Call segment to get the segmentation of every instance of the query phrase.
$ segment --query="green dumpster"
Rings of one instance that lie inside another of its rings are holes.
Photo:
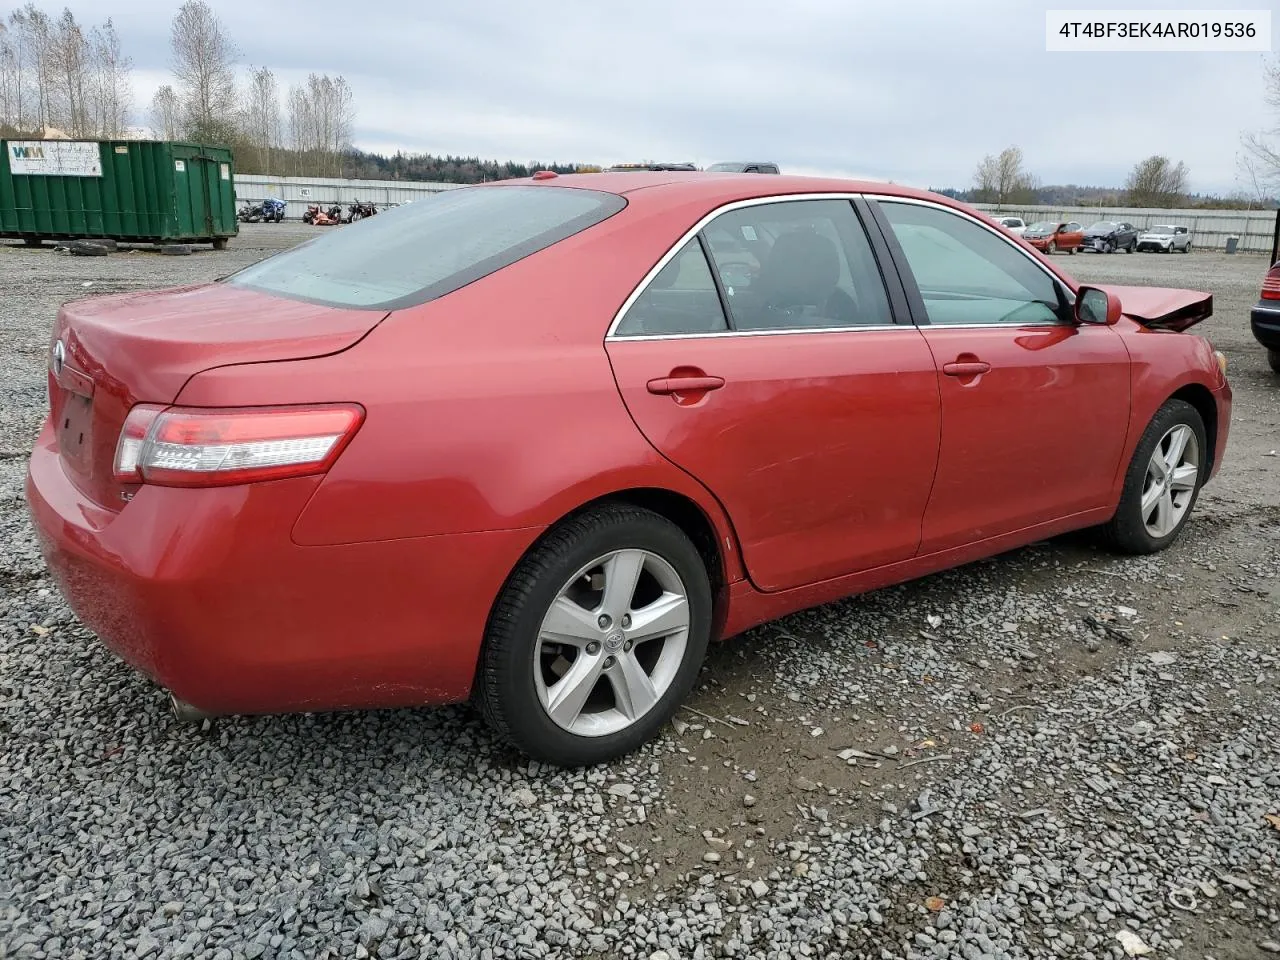
[[[0,140],[0,237],[23,239],[31,244],[54,239],[109,238],[124,242],[177,243],[211,243],[220,250],[239,231],[235,213],[233,155],[229,149],[183,142],[139,141]]]

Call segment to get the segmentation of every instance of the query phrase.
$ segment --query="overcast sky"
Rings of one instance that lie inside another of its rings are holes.
[[[1044,10],[1120,6],[1112,3],[1038,0],[529,0],[375,0],[210,0],[249,65],[270,65],[286,86],[313,71],[344,75],[354,89],[358,113],[354,139],[358,147],[564,162],[776,160],[788,171],[860,174],[924,186],[969,186],[980,156],[1017,143],[1043,183],[1120,184],[1136,160],[1157,152],[1186,161],[1193,190],[1229,192],[1242,186],[1236,165],[1241,131],[1280,124],[1263,106],[1263,54],[1046,53]],[[156,86],[168,80],[168,27],[178,0],[71,0],[76,15],[89,23],[111,14],[134,62],[140,122]],[[1127,0],[1124,7],[1267,8],[1273,0],[1165,0],[1159,3]]]

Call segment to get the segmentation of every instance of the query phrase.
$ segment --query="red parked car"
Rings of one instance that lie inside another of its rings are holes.
[[[1232,400],[1221,355],[1186,329],[1212,313],[1208,294],[1166,289],[1082,287],[980,213],[939,196],[885,183],[659,172],[535,178],[459,189],[329,234],[208,285],[86,300],[62,308],[51,340],[50,413],[31,458],[26,492],[47,560],[75,612],[120,656],[166,688],[185,714],[305,711],[477,701],[497,731],[531,755],[564,765],[620,756],[652,737],[691,689],[708,643],[793,611],[937,571],[1074,529],[1098,526],[1122,552],[1156,552],[1180,535],[1201,486],[1220,468]]]

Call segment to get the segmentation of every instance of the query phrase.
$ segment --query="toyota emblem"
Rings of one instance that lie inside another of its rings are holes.
[[[55,376],[60,375],[63,369],[66,358],[66,349],[62,340],[58,340],[54,345],[52,359],[52,366]]]

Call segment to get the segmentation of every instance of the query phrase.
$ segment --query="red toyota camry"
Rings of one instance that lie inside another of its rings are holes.
[[[1166,288],[1085,288],[981,214],[942,197],[885,183],[667,172],[554,176],[458,189],[325,235],[209,285],[78,301],[60,311],[50,348],[50,413],[30,460],[27,497],[50,566],[75,612],[112,650],[167,689],[187,715],[441,704],[474,697],[499,734],[536,758],[577,765],[619,756],[651,738],[690,690],[709,642],[801,608],[912,578],[1077,528],[1096,527],[1122,552],[1160,551],[1180,534],[1202,485],[1220,468],[1232,401],[1222,356],[1186,328],[1211,315],[1210,295]]]

